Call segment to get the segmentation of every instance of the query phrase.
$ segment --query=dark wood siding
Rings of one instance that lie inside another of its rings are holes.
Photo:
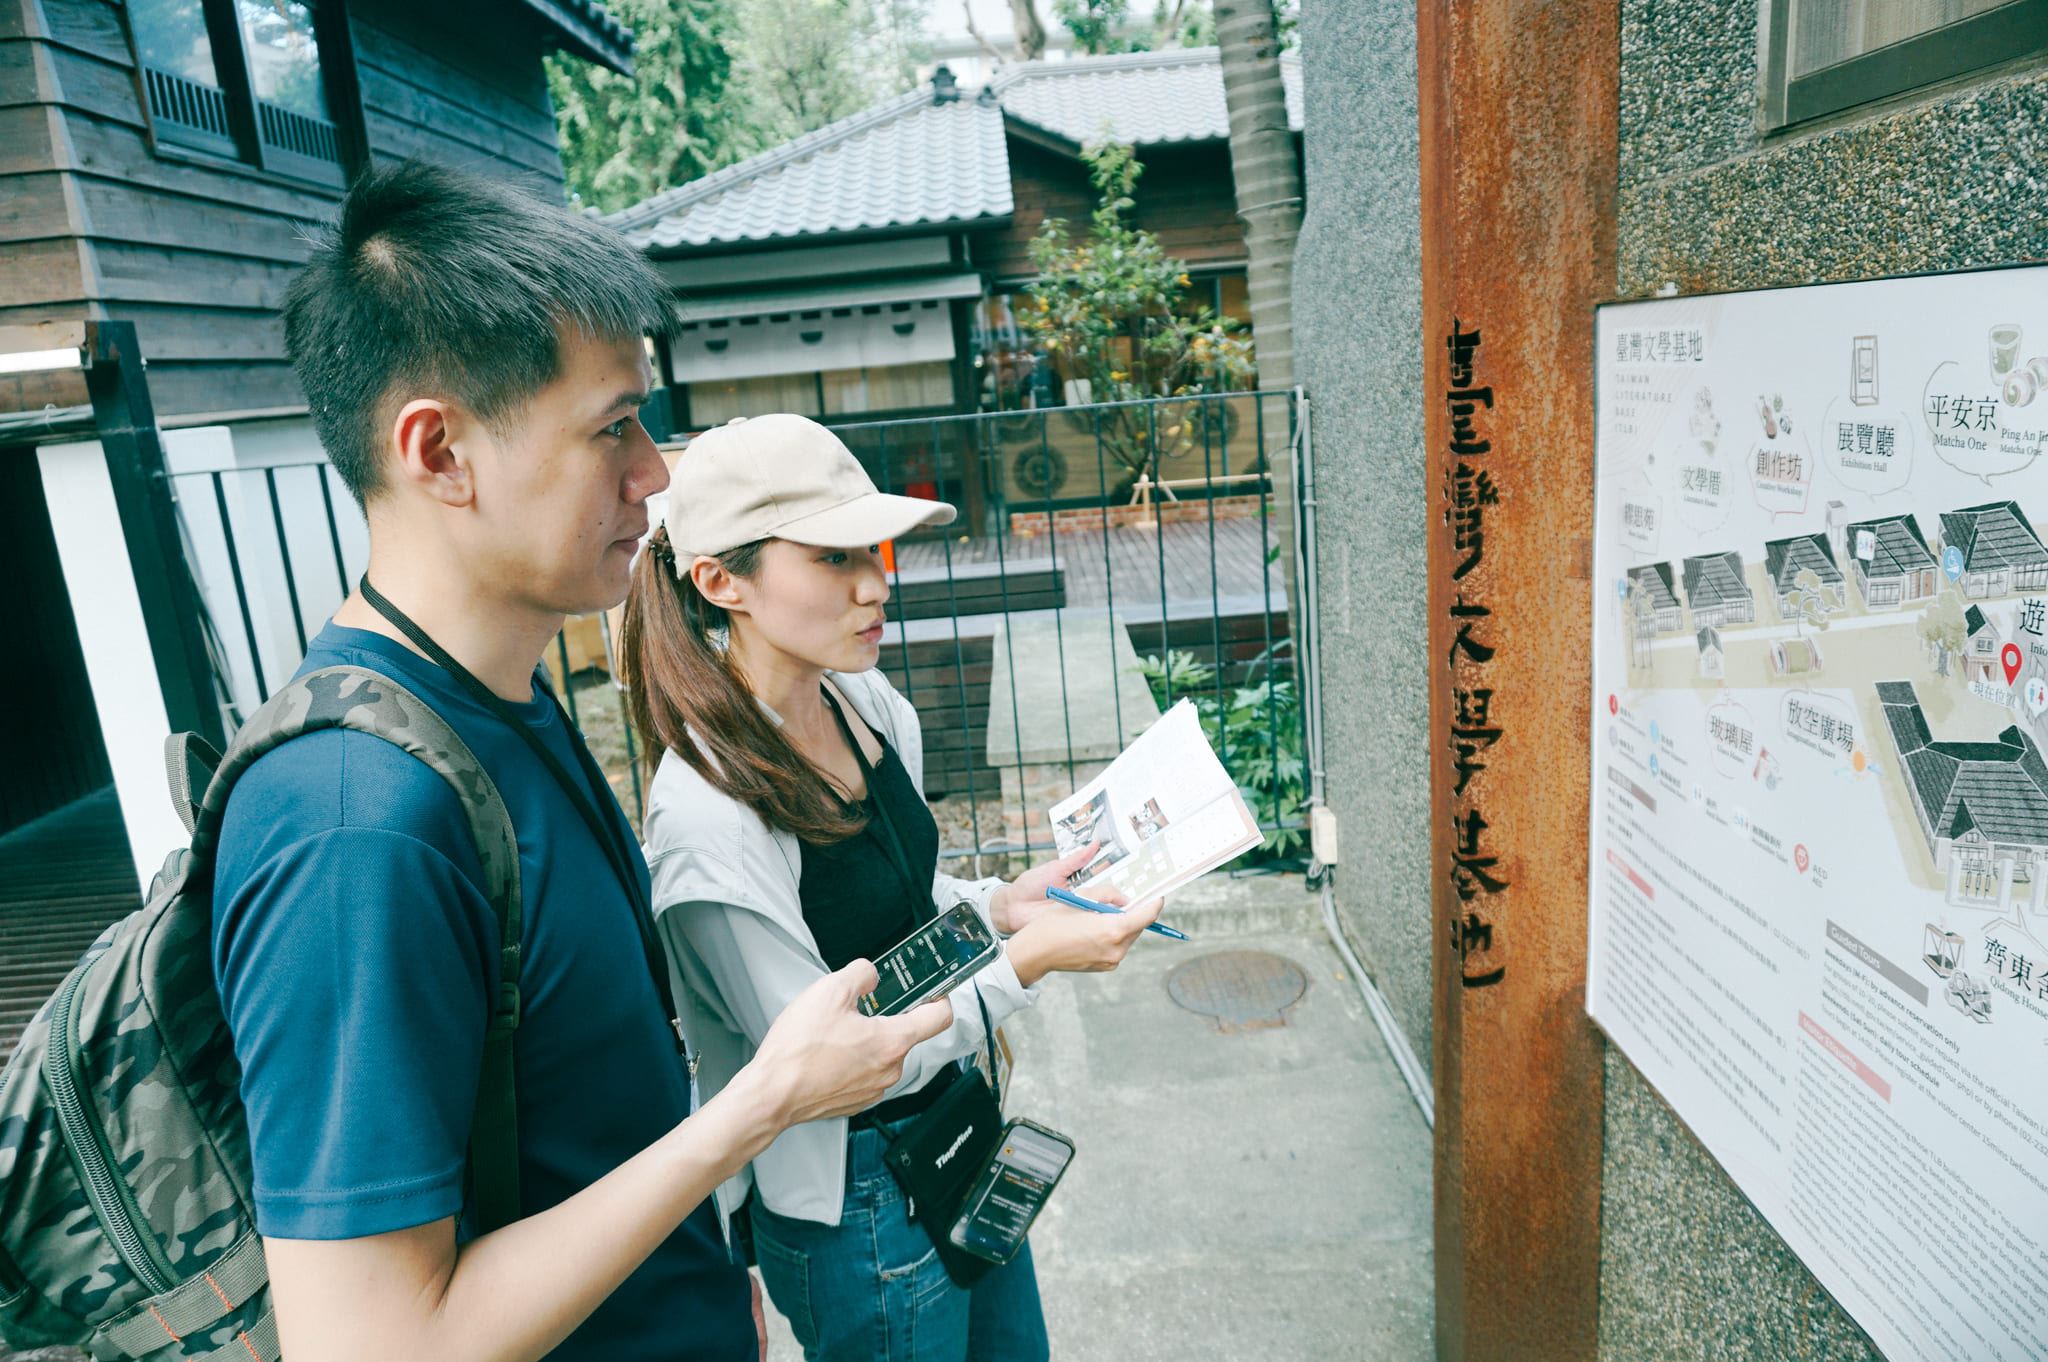
[[[1220,142],[1148,149],[1141,158],[1145,168],[1134,196],[1133,224],[1156,234],[1168,253],[1195,267],[1244,261],[1243,228],[1235,213],[1234,192],[1227,145]],[[1085,167],[1072,158],[1014,138],[1009,145],[1015,211],[1009,227],[978,235],[971,244],[974,263],[1000,280],[1024,278],[1033,274],[1027,246],[1048,217],[1065,218],[1081,232],[1094,208],[1094,193]]]
[[[340,195],[213,159],[153,153],[120,6],[105,0],[0,0],[0,325],[68,317],[115,317],[136,322],[160,415],[299,408],[304,403],[285,359],[277,307],[304,252],[307,227],[331,219]],[[553,119],[540,62],[544,34],[523,9],[487,0],[426,4],[396,0],[352,0],[348,7],[369,148],[378,161],[417,157],[514,174],[556,195],[562,179]],[[74,379],[0,380],[0,410],[83,399],[82,386]]]

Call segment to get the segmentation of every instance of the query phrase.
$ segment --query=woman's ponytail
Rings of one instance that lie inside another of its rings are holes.
[[[630,717],[652,767],[664,751],[674,751],[717,789],[757,812],[765,821],[813,844],[840,841],[860,831],[865,820],[845,804],[764,711],[711,634],[728,626],[727,612],[705,599],[688,577],[678,575],[675,555],[665,527],[657,530],[633,568],[621,639],[622,664]],[[749,577],[758,567],[762,540],[717,555],[722,566],[735,577]]]

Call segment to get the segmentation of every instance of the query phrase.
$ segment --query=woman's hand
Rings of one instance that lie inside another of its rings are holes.
[[[1055,886],[1066,888],[1069,877],[1088,863],[1099,848],[1099,843],[1091,842],[1062,857],[1036,866],[1018,876],[1016,880],[997,889],[989,902],[990,916],[997,930],[1006,936],[1017,933],[1032,921],[1057,905],[1046,897],[1046,888]],[[1089,889],[1086,896],[1107,906],[1123,906],[1128,900],[1120,891],[1104,886],[1101,890]]]
[[[1006,943],[1006,952],[1021,983],[1029,988],[1051,972],[1103,972],[1117,968],[1142,930],[1157,919],[1163,907],[1163,896],[1115,914],[1099,914],[1050,901]]]

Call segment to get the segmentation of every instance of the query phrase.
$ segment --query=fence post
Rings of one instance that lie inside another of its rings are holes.
[[[133,323],[103,320],[87,324],[87,387],[171,731],[196,731],[217,748],[225,746],[224,728],[203,632],[201,603],[184,550],[176,509]]]

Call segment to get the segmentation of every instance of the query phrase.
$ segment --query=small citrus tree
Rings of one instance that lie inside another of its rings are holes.
[[[1083,154],[1099,197],[1086,237],[1075,237],[1065,219],[1048,219],[1028,249],[1039,278],[1027,288],[1035,306],[1020,319],[1052,355],[1064,378],[1087,380],[1093,403],[1235,391],[1245,385],[1253,371],[1251,343],[1239,323],[1208,308],[1186,306],[1192,284],[1181,263],[1167,254],[1153,234],[1130,225],[1133,191],[1143,169],[1130,146],[1108,141],[1086,147]],[[1205,419],[1220,430],[1220,414],[1208,415],[1217,404],[1192,403],[1155,413],[1135,407],[1101,415],[1103,448],[1133,475],[1144,471],[1154,458],[1186,453],[1203,438]]]

